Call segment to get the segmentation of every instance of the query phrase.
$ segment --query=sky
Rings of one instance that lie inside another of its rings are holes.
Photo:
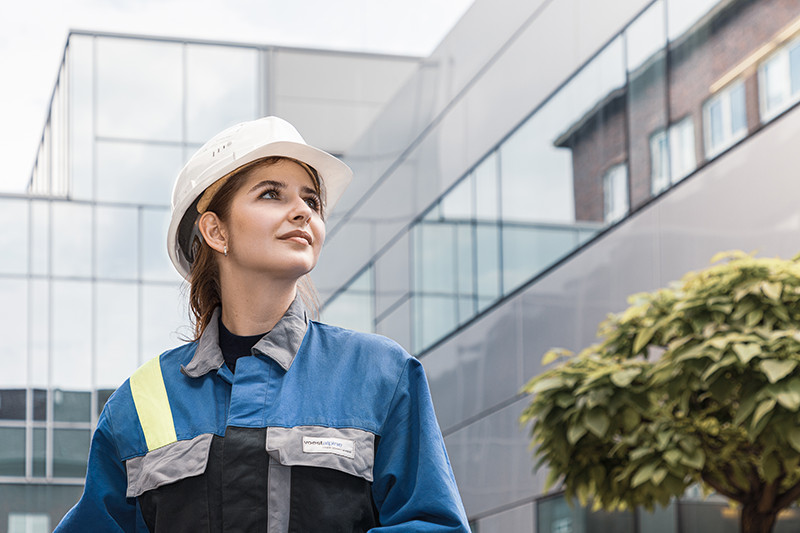
[[[0,22],[0,156],[3,162],[0,178],[0,192],[23,193],[35,159],[68,33],[71,29],[213,40],[426,56],[433,50],[471,4],[471,0],[98,0],[29,0],[5,4]]]

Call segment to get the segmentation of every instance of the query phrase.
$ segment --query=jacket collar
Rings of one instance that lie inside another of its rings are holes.
[[[290,368],[301,345],[308,326],[308,313],[300,298],[296,298],[283,316],[273,328],[253,346],[252,354],[259,353],[272,359],[286,371]],[[193,357],[189,363],[181,366],[181,373],[194,378],[199,377],[213,370],[218,370],[224,363],[224,358],[219,345],[219,336],[218,319],[222,308],[216,307],[210,320],[197,343],[197,348]]]

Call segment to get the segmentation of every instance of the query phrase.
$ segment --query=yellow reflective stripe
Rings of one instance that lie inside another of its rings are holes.
[[[177,441],[172,414],[163,379],[160,363],[160,357],[155,357],[136,370],[130,378],[130,386],[135,406],[144,434],[149,452],[153,450]]]

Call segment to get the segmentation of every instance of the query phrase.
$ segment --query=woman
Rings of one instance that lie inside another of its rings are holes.
[[[190,303],[195,320],[195,340],[151,360],[133,374],[106,403],[93,438],[84,494],[56,531],[230,531],[307,532],[348,531],[469,531],[432,406],[422,365],[389,339],[328,326],[309,319],[310,286],[304,279],[316,264],[325,236],[324,214],[330,211],[351,179],[351,170],[336,158],[307,144],[290,124],[274,116],[225,129],[199,150],[179,174],[173,193],[168,248],[173,265],[190,282]]]

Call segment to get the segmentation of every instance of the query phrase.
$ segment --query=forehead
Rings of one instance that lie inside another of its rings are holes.
[[[291,160],[283,159],[276,162],[269,164],[260,165],[248,172],[244,183],[242,189],[246,192],[263,181],[274,181],[282,183],[288,186],[307,187],[316,191],[315,183],[309,174],[302,166]]]

